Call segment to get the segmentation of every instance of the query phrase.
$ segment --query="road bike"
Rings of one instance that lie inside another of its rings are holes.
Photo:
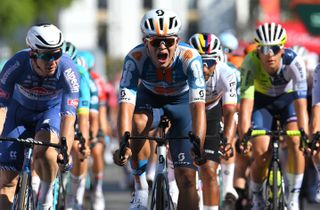
[[[32,178],[32,174],[31,165],[33,149],[34,145],[46,146],[47,147],[52,147],[60,149],[60,154],[62,154],[64,160],[65,161],[61,162],[66,164],[67,159],[65,155],[67,152],[66,138],[62,137],[60,143],[61,144],[49,143],[35,140],[32,138],[25,138],[27,139],[18,138],[0,137],[0,141],[4,141],[17,142],[24,145],[24,159],[21,171],[19,173],[18,178],[18,182],[15,193],[12,208],[14,210],[36,210],[36,198],[34,198],[31,182]]]
[[[163,115],[161,118],[159,126],[158,125],[159,131],[159,137],[151,136],[130,136],[130,132],[125,132],[124,137],[121,142],[119,151],[120,159],[123,155],[125,147],[129,147],[129,140],[149,140],[156,141],[157,143],[156,153],[157,157],[157,161],[155,177],[151,191],[150,205],[148,209],[155,210],[173,210],[175,207],[169,192],[168,172],[167,165],[167,145],[169,140],[188,139],[188,137],[174,137],[170,138],[166,136],[166,130],[169,126],[169,120],[167,116]]]
[[[269,145],[269,151],[271,151],[271,159],[268,168],[268,173],[266,181],[264,183],[263,190],[263,194],[267,209],[278,210],[283,210],[287,208],[287,202],[285,194],[285,186],[283,172],[281,166],[279,154],[280,146],[280,141],[281,137],[286,136],[300,136],[300,148],[304,147],[305,142],[308,142],[307,137],[305,133],[302,129],[298,130],[282,130],[278,125],[276,130],[255,130],[251,128],[248,131],[244,136],[243,141],[242,139],[241,145],[246,149],[249,140],[253,137],[261,136],[263,135],[267,135],[271,137],[271,141]]]

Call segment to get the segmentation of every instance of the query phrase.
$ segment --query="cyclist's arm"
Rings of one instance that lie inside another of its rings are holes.
[[[131,133],[132,125],[132,119],[135,105],[131,103],[123,102],[119,104],[118,122],[117,121],[118,126],[118,133],[120,140],[123,138],[121,138],[126,131],[130,131]]]
[[[246,132],[247,132],[251,125],[251,120],[253,108],[254,103],[254,99],[244,98],[240,101],[239,121],[238,126],[239,124],[239,132],[240,138],[241,140]]]
[[[311,132],[312,134],[318,132],[316,131],[320,131],[320,91],[320,65],[317,65],[317,66],[314,72],[313,79],[312,98],[312,130]]]
[[[61,117],[60,133],[60,137],[65,137],[67,141],[68,151],[68,153],[69,155],[72,147],[72,144],[74,140],[74,127],[76,116],[74,115],[65,115]]]
[[[308,124],[309,120],[307,108],[307,100],[304,98],[299,98],[301,99],[296,99],[294,103],[295,104],[295,108],[298,120],[298,128],[303,128],[306,133],[308,134],[309,132],[309,128]]]
[[[205,137],[207,124],[206,123],[205,104],[204,102],[195,102],[190,104],[191,108],[192,118],[192,130],[193,134],[194,134],[200,138],[202,147],[203,148],[204,141]]]
[[[0,134],[2,133],[5,120],[6,119],[7,107],[0,107]]]

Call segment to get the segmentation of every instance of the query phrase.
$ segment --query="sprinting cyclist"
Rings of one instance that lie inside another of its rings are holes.
[[[69,187],[67,190],[66,202],[65,206],[66,210],[78,210],[82,209],[85,187],[88,164],[88,158],[90,154],[89,135],[89,120],[90,98],[91,98],[90,91],[90,77],[88,71],[78,64],[77,63],[77,48],[70,42],[64,42],[62,49],[63,52],[69,55],[72,60],[76,63],[77,70],[80,76],[80,84],[79,105],[77,109],[77,119],[76,126],[77,124],[76,132],[80,138],[79,134],[81,134],[84,141],[84,145],[81,145],[79,141],[74,141],[71,152],[73,164],[73,167],[70,172]]]
[[[125,58],[120,87],[120,103],[118,119],[118,132],[121,139],[126,131],[130,131],[135,136],[146,136],[151,129],[156,128],[159,123],[161,115],[166,114],[172,123],[168,133],[168,137],[187,136],[189,131],[200,137],[202,144],[204,139],[206,129],[205,112],[205,83],[202,68],[202,61],[198,52],[187,44],[179,42],[178,34],[181,27],[181,22],[179,18],[174,12],[164,9],[155,9],[147,12],[143,17],[140,25],[143,36],[143,43],[132,49]],[[176,179],[179,190],[178,204],[177,209],[198,209],[198,197],[195,184],[196,168],[190,153],[192,146],[189,140],[170,140],[170,151],[173,161]],[[133,170],[135,190],[130,209],[147,209],[148,195],[148,186],[145,171],[150,154],[148,141],[132,140],[130,144],[130,148],[126,147],[124,158],[114,161],[121,165],[126,164],[132,150],[131,166]]]
[[[292,50],[284,47],[287,37],[286,31],[281,25],[273,23],[264,23],[257,28],[255,34],[255,40],[258,45],[257,50],[252,52],[247,55],[241,68],[241,96],[239,122],[239,130],[241,139],[251,126],[255,129],[261,129],[272,130],[272,121],[275,114],[280,116],[281,124],[288,130],[296,130],[302,127],[308,134],[308,120],[306,96],[307,92],[307,86],[305,65],[300,57]],[[252,139],[252,155],[254,158],[251,167],[251,174],[250,189],[253,193],[253,204],[252,209],[263,209],[265,205],[262,196],[262,184],[267,174],[268,161],[271,155],[268,151],[270,137],[266,136],[259,136]],[[286,138],[288,147],[288,161],[286,167],[289,187],[288,206],[288,210],[295,210],[299,209],[299,194],[302,182],[304,170],[304,157],[302,151],[299,150],[299,137],[290,137]]]
[[[206,163],[200,166],[200,175],[203,185],[202,189],[203,193],[203,210],[219,210],[219,186],[217,182],[217,169],[220,162],[219,152],[221,136],[220,136],[222,116],[223,116],[224,126],[223,131],[230,148],[230,144],[235,135],[236,128],[234,120],[234,114],[236,113],[237,97],[236,89],[237,85],[237,81],[235,73],[227,64],[221,61],[222,51],[219,39],[214,34],[204,33],[196,33],[190,37],[189,44],[195,48],[198,51],[202,58],[204,75],[206,82],[206,98],[207,136],[204,143],[204,148],[207,159]],[[225,164],[222,170],[223,171],[227,170],[229,174],[231,173],[231,180],[223,180],[223,195],[222,199],[228,194],[237,194],[233,188],[233,178],[234,164],[231,166]]]
[[[57,143],[59,142],[59,137],[66,137],[68,145],[69,153],[74,139],[74,127],[76,111],[79,99],[79,75],[73,62],[67,55],[63,55],[61,48],[64,41],[61,31],[55,26],[51,24],[42,24],[40,25],[32,26],[27,33],[26,42],[29,48],[16,53],[5,65],[0,75],[0,106],[0,114],[2,136],[17,138],[33,137],[39,141]],[[1,169],[7,169],[0,171],[0,203],[1,209],[7,210],[11,209],[14,194],[16,186],[18,173],[21,168],[23,160],[23,147],[16,143],[1,142],[0,149],[1,154],[0,161]],[[35,171],[39,175],[41,182],[39,191],[38,204],[40,210],[47,210],[52,207],[53,199],[53,190],[54,180],[58,172],[57,157],[58,153],[56,149],[50,147],[46,148],[34,146],[33,158]],[[14,157],[9,154],[16,154]]]

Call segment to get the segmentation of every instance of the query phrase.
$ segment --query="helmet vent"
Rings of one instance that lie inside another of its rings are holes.
[[[149,18],[147,23],[147,21],[145,22],[145,28],[149,28],[150,27],[151,30],[154,30],[154,25],[153,24],[152,18]],[[148,24],[149,23],[149,24]],[[148,26],[149,25],[149,26]]]
[[[176,27],[177,23],[178,22],[174,21],[175,19],[175,17],[171,17],[170,19],[169,17],[169,29],[171,29],[173,25],[174,22]]]
[[[159,18],[160,31],[161,30],[163,30],[164,29],[163,18]]]

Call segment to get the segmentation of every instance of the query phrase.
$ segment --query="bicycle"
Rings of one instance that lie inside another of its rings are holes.
[[[158,161],[156,166],[156,170],[154,182],[151,190],[151,194],[150,205],[148,209],[154,210],[173,210],[175,207],[169,192],[168,172],[167,165],[167,148],[166,146],[169,140],[175,139],[176,140],[189,138],[187,137],[178,137],[170,138],[166,137],[166,130],[169,126],[169,120],[167,116],[163,115],[161,118],[159,126],[159,137],[149,136],[130,136],[130,132],[125,132],[124,136],[120,144],[119,154],[119,158],[123,157],[125,147],[129,147],[129,140],[144,140],[148,139],[157,142],[157,146],[156,151]]]
[[[268,175],[263,187],[263,193],[265,202],[268,209],[277,210],[282,210],[286,209],[287,205],[287,201],[285,195],[285,188],[283,174],[281,167],[279,153],[280,144],[279,143],[281,136],[301,136],[300,145],[300,149],[304,147],[307,141],[308,143],[307,137],[305,133],[302,129],[298,130],[282,130],[278,123],[277,129],[273,130],[255,130],[251,128],[248,131],[244,136],[243,140],[240,144],[242,145],[244,149],[247,149],[247,145],[249,140],[253,137],[264,135],[267,135],[271,137],[271,141],[269,145],[269,149],[271,150],[271,159],[268,168]]]
[[[6,141],[17,142],[24,145],[24,159],[22,169],[19,173],[18,178],[18,182],[15,193],[12,208],[14,210],[32,210],[36,209],[35,206],[35,199],[33,196],[33,192],[31,184],[32,174],[31,165],[33,149],[34,145],[46,146],[47,147],[52,147],[60,149],[60,154],[62,154],[63,158],[62,162],[57,160],[59,163],[67,164],[67,159],[65,155],[67,151],[66,139],[62,136],[60,144],[51,143],[47,143],[35,140],[32,138],[20,139],[22,138],[12,138],[0,137],[0,141]]]

